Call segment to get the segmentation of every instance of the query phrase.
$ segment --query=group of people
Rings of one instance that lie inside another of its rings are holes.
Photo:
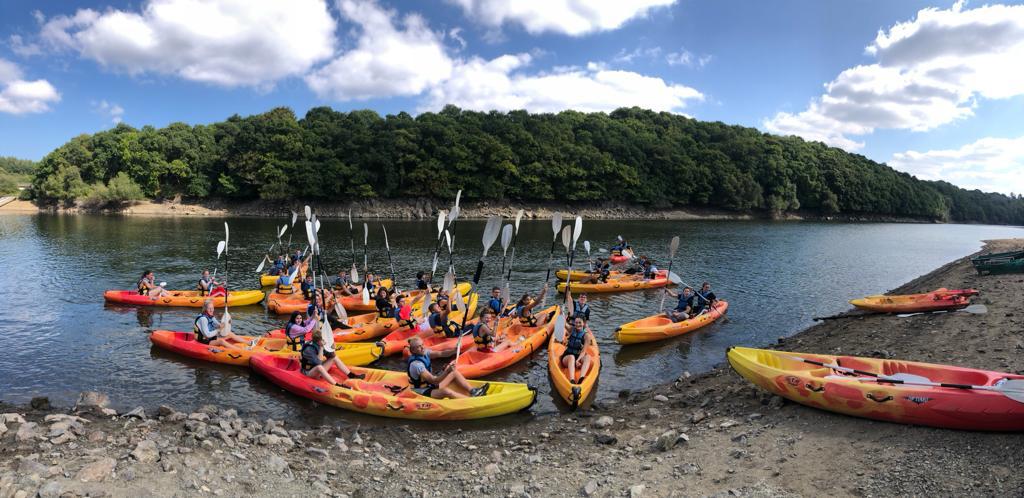
[[[279,255],[275,258],[267,272],[267,274],[272,276],[283,275],[288,276],[292,275],[294,270],[301,264],[303,256],[303,251],[296,250],[294,253],[284,254]]]
[[[712,290],[709,282],[703,282],[700,290],[695,292],[691,287],[687,286],[680,292],[675,292],[667,288],[664,290],[671,296],[677,298],[677,304],[675,308],[666,312],[667,317],[674,322],[678,322],[696,317],[709,311],[714,308],[717,298]]]
[[[165,288],[163,283],[157,284],[154,272],[150,270],[145,270],[141,275],[137,283],[137,290],[139,295],[157,298],[166,296],[170,293]],[[210,270],[204,270],[201,275],[195,289],[202,296],[214,296],[226,294],[226,280],[219,281],[211,275]]]

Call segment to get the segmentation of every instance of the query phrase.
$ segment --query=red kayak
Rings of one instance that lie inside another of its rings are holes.
[[[609,261],[613,264],[619,264],[627,262],[631,259],[621,254],[610,255]]]

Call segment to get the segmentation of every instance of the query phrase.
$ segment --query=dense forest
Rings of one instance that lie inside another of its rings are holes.
[[[14,193],[18,191],[19,185],[26,184],[31,180],[37,164],[33,161],[9,157],[4,157],[0,156],[0,195]]]
[[[177,122],[165,128],[118,126],[107,131],[76,137],[47,155],[37,166],[30,194],[42,203],[105,202],[146,197],[150,198],[295,199],[342,201],[354,198],[397,198],[420,197],[450,199],[462,188],[466,199],[526,201],[611,201],[655,207],[692,206],[738,211],[810,211],[824,214],[871,214],[958,221],[1024,224],[1024,198],[964,190],[947,183],[922,181],[856,154],[795,137],[772,136],[753,129],[634,108],[621,108],[609,114],[566,111],[555,114],[472,112],[450,106],[437,113],[380,115],[373,111],[338,112],[326,107],[313,108],[301,120],[287,107],[248,117],[233,116],[218,124],[191,126]]]

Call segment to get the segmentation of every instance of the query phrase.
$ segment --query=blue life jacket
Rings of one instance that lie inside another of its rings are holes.
[[[576,329],[574,325],[570,332],[566,346],[566,349],[563,355],[571,355],[578,358],[583,349],[586,335],[586,328]]]
[[[216,337],[216,333],[213,337],[206,337],[203,333],[200,324],[200,320],[206,320],[206,329],[212,332],[215,332],[214,317],[207,316],[205,313],[201,313],[194,321],[194,331],[197,341],[204,344],[208,344]]]
[[[697,299],[695,295],[691,295],[688,297],[684,294],[680,292],[678,299],[677,305],[675,309],[680,311],[685,309],[689,306],[693,311],[693,303],[694,299]]]
[[[301,290],[304,298],[308,300],[312,299],[312,295],[315,288],[315,283],[310,283],[303,281],[301,285]]]
[[[577,301],[574,306],[573,316],[582,316],[585,321],[589,321],[590,317],[590,312],[589,303],[585,304],[581,307]]]
[[[502,309],[502,300],[499,298],[492,298],[488,302],[488,306],[493,310],[495,314],[501,313]]]
[[[422,362],[427,372],[431,370],[431,361],[428,355],[424,354],[425,355],[410,355],[407,359],[407,374],[411,383],[413,388],[420,388],[425,383],[419,378],[413,378],[412,375],[411,369],[413,362]]]
[[[471,326],[472,334],[474,338],[474,343],[481,346],[486,346],[494,341],[493,335],[489,334],[485,336],[481,334],[481,330],[484,324],[482,323],[477,323]]]

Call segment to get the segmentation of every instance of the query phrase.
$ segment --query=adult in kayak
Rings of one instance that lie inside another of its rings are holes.
[[[230,322],[230,317],[227,322],[223,323],[218,320],[214,315],[214,304],[212,299],[207,299],[203,305],[203,311],[194,321],[194,331],[197,341],[203,344],[237,350],[244,349],[237,344],[250,344],[249,342],[229,331],[225,331],[225,325]]]
[[[542,326],[546,321],[547,317],[542,317],[538,318],[533,315],[533,310],[543,299],[548,289],[548,284],[545,283],[540,293],[534,299],[529,293],[525,293],[516,304],[510,315],[519,319],[520,323],[527,326]]]
[[[329,369],[333,366],[343,373],[350,379],[364,379],[366,374],[355,374],[334,354],[333,345],[327,345],[319,329],[313,332],[311,341],[305,343],[302,347],[300,361],[300,369],[303,374],[314,379],[319,378],[331,384],[339,385],[329,373]]]
[[[711,285],[708,281],[704,281],[701,286],[701,288],[697,293],[697,299],[694,304],[696,311],[693,315],[699,315],[704,313],[713,308],[714,305],[717,300],[717,297],[711,289]]]
[[[665,290],[669,295],[678,299],[676,307],[666,313],[667,317],[674,322],[678,322],[689,319],[695,314],[696,302],[700,299],[694,293],[692,287],[685,287],[681,292],[677,293],[667,288]]]
[[[428,310],[430,313],[426,322],[426,326],[436,334],[443,335],[446,337],[453,338],[458,336],[459,324],[449,319],[449,315],[450,311],[447,305],[448,301],[444,301],[445,306],[442,307],[439,303],[433,303],[429,305]]]
[[[204,270],[202,273],[196,288],[200,293],[201,296],[207,296],[216,286],[225,285],[221,282],[217,281],[213,278],[208,270]]]
[[[312,274],[307,274],[301,284],[300,289],[304,299],[308,300],[312,300],[315,289],[314,279]]]
[[[419,271],[416,275],[416,288],[419,290],[428,290],[430,287],[430,276],[427,272]]]
[[[156,285],[154,273],[150,270],[145,270],[142,274],[137,284],[138,291],[139,295],[149,296],[154,298],[163,297],[169,293],[161,286]]]
[[[308,319],[304,320],[301,311],[294,311],[285,325],[283,330],[288,340],[288,344],[295,350],[298,350],[304,343],[305,336],[314,329],[318,322],[319,316],[315,307],[313,313],[308,315]]]
[[[579,384],[580,380],[587,372],[592,361],[589,354],[585,353],[585,348],[589,339],[587,333],[588,328],[584,320],[581,316],[573,316],[571,323],[566,325],[566,347],[560,358],[561,365],[567,368],[569,372],[569,378],[572,383]]]
[[[501,297],[501,287],[492,287],[491,296],[487,303],[487,307],[480,312],[482,317],[483,311],[490,310],[497,316],[501,314],[505,305]]]
[[[425,347],[422,340],[419,336],[408,339],[410,354],[406,360],[407,366],[407,372],[412,390],[418,394],[436,399],[476,397],[485,395],[490,385],[485,384],[478,388],[473,388],[468,382],[457,370],[454,363],[449,363],[441,373],[435,375],[431,370],[431,360],[443,356]]]
[[[590,317],[590,310],[588,302],[587,294],[581,293],[574,302],[572,317],[581,317],[587,323],[589,323]]]

